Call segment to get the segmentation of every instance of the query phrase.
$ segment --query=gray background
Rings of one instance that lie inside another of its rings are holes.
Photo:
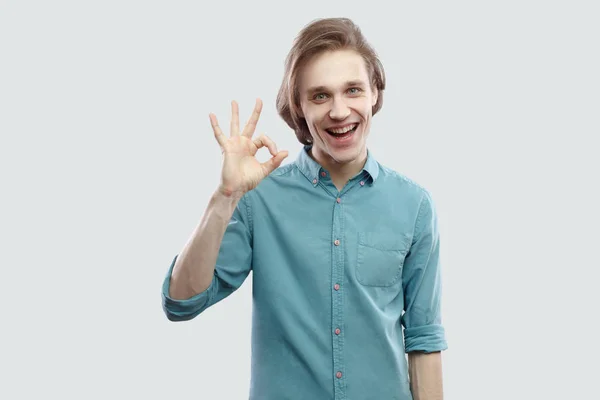
[[[190,323],[170,323],[161,312],[160,288],[170,262],[194,229],[219,178],[220,152],[210,128],[208,113],[215,112],[224,126],[228,125],[231,99],[239,101],[242,121],[246,120],[257,96],[266,103],[257,131],[271,136],[292,162],[301,148],[293,133],[276,114],[274,103],[283,72],[283,60],[297,31],[316,17],[346,16],[355,20],[381,56],[389,80],[383,108],[373,121],[369,146],[379,161],[419,182],[433,193],[440,216],[444,286],[443,315],[450,349],[443,354],[446,399],[533,399],[594,397],[597,392],[597,325],[598,219],[599,50],[598,7],[591,1],[518,1],[389,2],[377,1],[228,2],[156,1],[49,2],[5,1],[0,2],[0,164],[2,181],[1,216],[2,313],[0,398],[9,399],[248,398],[251,291],[250,279],[234,294]]]

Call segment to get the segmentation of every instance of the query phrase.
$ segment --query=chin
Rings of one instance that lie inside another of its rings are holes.
[[[358,143],[353,146],[348,148],[342,149],[329,148],[327,152],[332,159],[341,164],[353,162],[354,161],[361,157],[363,148],[364,148],[364,143]]]

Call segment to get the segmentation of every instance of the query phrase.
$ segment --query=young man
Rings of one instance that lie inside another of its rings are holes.
[[[407,178],[377,163],[366,147],[372,116],[381,108],[385,83],[384,70],[372,48],[367,44],[359,29],[349,19],[320,19],[302,29],[287,58],[284,78],[277,100],[278,112],[305,146],[294,163],[279,166],[288,153],[279,150],[269,137],[252,138],[262,107],[259,99],[247,126],[240,132],[237,103],[233,102],[230,136],[226,137],[213,114],[209,115],[214,133],[223,153],[221,180],[196,230],[170,267],[163,286],[163,308],[170,321],[189,320],[236,291],[253,270],[252,369],[250,399],[334,399],[423,400],[442,399],[441,351],[447,348],[440,312],[441,286],[439,260],[439,236],[435,209],[428,191]],[[273,157],[261,165],[254,154],[264,145]]]

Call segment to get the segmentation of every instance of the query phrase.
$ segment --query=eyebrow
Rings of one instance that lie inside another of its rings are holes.
[[[345,87],[356,86],[365,86],[365,82],[361,80],[353,80],[345,82]],[[325,86],[316,86],[308,89],[307,93],[312,94],[316,92],[326,91],[329,89]]]

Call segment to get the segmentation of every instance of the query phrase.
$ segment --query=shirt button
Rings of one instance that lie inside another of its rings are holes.
[[[321,176],[325,177],[327,175],[326,172],[322,171],[324,172],[321,172]]]
[[[335,333],[337,335],[339,335],[341,332],[342,331],[338,328],[336,328]]]
[[[339,284],[335,284],[334,287],[334,288],[337,292],[340,288],[340,285]]]
[[[339,198],[336,199],[336,200],[338,204],[341,203],[341,199]]]
[[[317,179],[315,179],[317,178],[313,179],[312,183],[315,184],[317,183]]]
[[[342,373],[338,371],[336,374],[336,376],[338,379],[342,377]]]
[[[360,181],[360,185],[363,186],[364,186],[365,182],[364,181]]]
[[[335,240],[334,243],[335,246],[339,246],[340,242],[339,240]]]

